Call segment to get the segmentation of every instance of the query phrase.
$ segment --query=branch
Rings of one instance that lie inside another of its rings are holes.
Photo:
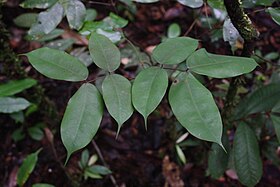
[[[250,19],[241,6],[241,1],[239,0],[224,0],[224,3],[232,23],[238,31],[244,40],[244,44],[241,56],[246,57],[250,57],[252,54],[254,50],[254,44],[257,39],[259,35],[259,33],[252,23]],[[225,125],[229,124],[229,119],[232,114],[233,109],[235,105],[235,97],[237,93],[238,88],[242,81],[242,77],[234,77],[236,78],[232,78],[226,97],[226,99],[224,109],[222,114]]]

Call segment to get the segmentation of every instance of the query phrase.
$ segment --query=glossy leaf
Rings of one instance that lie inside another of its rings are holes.
[[[188,59],[187,61],[187,65],[191,71],[192,71],[198,74],[205,75],[212,77],[219,78],[224,78],[237,76],[252,71],[257,65],[257,64],[254,60],[250,58],[231,56],[218,55],[209,53],[204,49],[200,49],[192,54]]]
[[[179,37],[181,33],[181,29],[179,25],[176,23],[172,23],[174,24],[171,24],[168,28],[167,34],[168,38],[174,38]]]
[[[84,5],[81,1],[75,0],[68,0],[66,4],[65,2],[65,11],[68,22],[71,28],[79,30],[82,26],[85,20],[86,16],[86,9]]]
[[[133,0],[134,2],[143,3],[154,3],[160,1],[158,0]]]
[[[168,76],[166,71],[157,67],[151,67],[141,71],[136,77],[132,87],[132,99],[133,105],[138,112],[144,117],[145,124],[146,130],[147,128],[147,118],[156,108],[160,103],[165,94],[168,84]]]
[[[277,138],[280,144],[280,116],[272,114],[270,117],[273,123],[273,124]]]
[[[29,176],[32,172],[34,169],[38,159],[38,154],[40,153],[41,149],[40,149],[34,153],[31,154],[26,157],[23,162],[18,171],[17,176],[17,183],[20,187],[24,185],[24,184],[27,180]]]
[[[260,155],[258,143],[256,137],[254,133],[247,124],[243,123],[241,123],[238,127],[235,134],[233,146],[234,152],[234,163],[235,167],[239,180],[243,185],[250,186],[254,186],[258,183],[261,178],[262,174],[262,161]]]
[[[193,8],[198,8],[202,6],[203,4],[203,0],[177,0],[178,2],[186,6]]]
[[[267,10],[271,16],[274,21],[279,25],[280,25],[280,8],[270,8],[272,7],[268,8]]]
[[[103,112],[103,105],[102,98],[99,92],[94,85],[88,83],[84,83],[79,89],[71,98],[68,103],[67,107],[62,120],[61,129],[61,135],[62,141],[67,150],[67,158],[66,162],[67,162],[72,153],[86,146],[92,139],[96,133],[99,127],[102,118]]]
[[[33,24],[37,22],[37,20],[38,14],[36,13],[24,13],[26,14],[22,14],[15,18],[13,21],[17,26],[26,28],[30,28],[32,25]]]
[[[276,104],[279,100],[280,90],[280,85],[278,84],[271,84],[262,87],[255,91],[247,97],[240,102],[235,111],[235,119],[239,119],[248,115],[255,113],[271,110]]]
[[[54,30],[61,21],[63,17],[63,13],[64,13],[62,5],[58,3],[56,3],[56,4],[46,11],[42,12],[38,15],[38,22],[32,26],[28,32],[29,35],[40,35],[47,34]]]
[[[28,78],[26,79],[10,81],[4,84],[1,84],[0,87],[0,97],[9,96],[19,93],[33,86],[37,83],[37,81],[33,79]]]
[[[181,124],[194,136],[200,139],[217,143],[218,144],[223,147],[221,140],[222,134],[222,123],[220,114],[212,95],[210,91],[205,88],[199,81],[194,78],[192,74],[188,73],[182,73],[171,86],[169,93],[169,102],[171,106],[173,112],[176,117]]]
[[[92,33],[89,42],[89,50],[92,58],[95,64],[99,67],[103,69],[111,72],[117,69],[120,65],[120,52],[118,48],[106,37],[102,35],[96,33]]]
[[[57,50],[44,47],[30,52],[25,55],[28,57],[29,61],[35,69],[44,75],[50,78],[59,80],[72,81],[80,81],[85,80],[88,76],[88,70],[84,64],[74,57],[70,55],[65,52]]]
[[[133,112],[131,93],[131,85],[129,81],[121,75],[114,74],[112,75],[107,75],[102,84],[102,93],[105,104],[111,116],[117,121],[118,125],[118,135],[122,125],[125,121],[129,119]]]
[[[162,43],[157,46],[153,51],[152,53],[152,57],[159,63],[164,64],[178,64],[182,62],[187,59],[188,56],[195,51],[195,50],[198,46],[198,41],[194,39],[186,37],[177,37],[179,38],[174,38],[168,39]]]
[[[0,113],[12,113],[20,111],[26,109],[30,104],[26,99],[22,98],[3,97],[0,97]]]
[[[57,2],[57,0],[26,0],[20,4],[21,7],[26,8],[35,8],[44,9],[48,8]]]

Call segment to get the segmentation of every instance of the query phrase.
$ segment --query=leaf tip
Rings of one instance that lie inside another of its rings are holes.
[[[144,123],[146,132],[148,130],[147,127],[147,117],[144,117]]]
[[[118,127],[115,139],[117,140],[120,132],[121,126],[121,124],[118,124]]]
[[[67,151],[67,156],[66,160],[64,164],[64,166],[66,166],[71,156],[72,152]]]

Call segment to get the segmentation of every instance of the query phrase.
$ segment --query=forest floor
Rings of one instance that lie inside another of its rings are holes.
[[[86,147],[91,154],[99,154],[98,164],[103,165],[102,158],[113,173],[113,177],[119,186],[156,187],[165,185],[167,180],[172,184],[183,182],[185,186],[241,186],[231,171],[227,171],[224,176],[216,180],[207,175],[207,154],[206,150],[210,148],[210,144],[203,142],[198,142],[201,146],[188,146],[183,149],[187,159],[187,164],[181,164],[176,155],[175,146],[177,138],[185,131],[179,128],[175,118],[170,116],[170,109],[165,98],[154,114],[148,118],[148,131],[145,130],[142,117],[136,113],[124,124],[117,140],[115,140],[117,125],[107,112],[103,118],[101,126],[93,142]],[[74,153],[65,168],[60,164],[65,161],[66,151],[61,141],[59,132],[60,124],[67,102],[71,96],[80,85],[61,81],[52,80],[40,75],[33,70],[26,60],[22,57],[22,65],[31,77],[37,80],[43,86],[45,95],[54,106],[54,113],[51,117],[41,112],[36,112],[26,119],[25,126],[31,126],[40,122],[46,125],[45,130],[46,134],[42,140],[36,142],[27,135],[23,140],[16,142],[12,139],[12,134],[19,126],[10,117],[0,114],[0,164],[0,184],[9,187],[15,186],[16,173],[22,161],[26,156],[42,147],[38,162],[25,186],[30,186],[35,183],[48,183],[59,187],[71,185],[70,179],[78,181],[80,180],[78,163],[82,151]],[[177,23],[181,26],[182,34],[201,40],[200,44],[210,52],[221,54],[230,54],[231,50],[229,45],[221,38],[211,43],[211,32],[222,28],[222,24],[216,24],[212,30],[204,27],[198,19],[194,20],[190,15],[192,10],[177,3],[171,2],[152,5],[137,5],[137,12],[133,19],[124,29],[128,39],[142,50],[148,52],[160,42],[170,24]],[[18,1],[12,0],[3,7],[3,20],[10,35],[10,44],[15,54],[21,54],[39,47],[40,43],[23,40],[27,30],[14,26],[13,19],[22,13],[27,11],[18,6]],[[260,38],[256,43],[256,47],[264,54],[275,51],[280,50],[280,28],[263,12],[249,12],[253,22],[261,33]],[[258,186],[280,186],[280,169],[268,160],[264,160],[264,171],[263,176]],[[105,17],[110,12],[116,12],[116,7],[108,3],[104,4],[87,4],[88,6],[96,9],[98,13],[98,19]],[[81,186],[113,186],[112,177],[106,176],[102,179],[90,179],[80,182]],[[136,77],[135,67],[128,68],[120,67],[119,73],[129,77]],[[215,91],[218,80],[208,80],[207,86],[210,90]],[[266,65],[262,64],[257,70],[270,77],[272,72],[265,72]],[[127,11],[121,10],[117,12],[120,16],[126,17],[130,16]],[[94,73],[96,68],[93,64],[89,70]],[[201,8],[204,14],[210,11],[206,8]],[[129,45],[125,42],[121,47]],[[96,152],[98,148],[102,154]],[[63,23],[58,27],[64,27]]]

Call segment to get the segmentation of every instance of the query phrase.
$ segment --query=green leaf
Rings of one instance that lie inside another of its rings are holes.
[[[89,152],[87,149],[83,151],[81,155],[80,166],[81,164],[81,169],[83,169],[87,167],[89,159]]]
[[[88,171],[91,171],[89,172],[99,174],[103,175],[107,175],[112,173],[113,172],[106,167],[99,165],[94,165],[90,167],[89,166]]]
[[[157,46],[153,51],[152,53],[152,57],[159,63],[164,64],[178,64],[182,62],[187,59],[188,56],[195,51],[195,50],[198,46],[198,41],[194,39],[186,37],[177,37],[179,38],[174,38],[168,39],[162,43]]]
[[[180,36],[181,32],[181,28],[180,27],[177,23],[172,23],[174,24],[171,24],[168,28],[167,34],[168,38],[175,38],[179,36]]]
[[[280,85],[278,84],[271,84],[262,87],[255,91],[240,102],[235,111],[234,119],[239,119],[248,115],[255,113],[267,111],[271,110],[276,104],[279,100],[280,90]],[[259,102],[262,101],[264,102]]]
[[[65,8],[66,15],[68,22],[70,26],[70,28],[79,30],[82,26],[85,20],[86,16],[86,9],[84,5],[81,1],[75,0],[67,0],[67,3],[64,4]]]
[[[0,97],[0,113],[12,113],[20,111],[26,109],[30,104],[26,99],[22,98],[3,97]]]
[[[43,183],[36,183],[38,184],[33,184],[32,187],[56,187],[54,185]]]
[[[46,11],[45,12],[41,12],[38,16],[38,21],[37,23],[32,25],[32,26],[28,32],[29,35],[33,35],[38,36],[46,34],[48,34],[56,28],[56,27],[61,21],[63,17],[63,6],[58,3],[56,3],[56,4]]]
[[[23,123],[25,119],[24,113],[21,111],[17,112],[15,112],[10,114],[10,117],[15,120],[16,123]]]
[[[37,141],[43,140],[41,139],[44,137],[44,133],[42,129],[38,126],[33,126],[35,127],[31,127],[27,129],[29,136],[33,139]]]
[[[134,2],[143,3],[154,3],[160,1],[158,0],[133,0]]]
[[[178,2],[186,6],[193,8],[198,8],[202,6],[203,4],[203,0],[177,0]]]
[[[36,13],[24,13],[26,14],[22,14],[15,18],[13,21],[17,26],[26,28],[30,28],[32,25],[33,24],[37,22],[37,20],[38,14]]]
[[[120,65],[120,52],[118,48],[106,37],[102,35],[96,33],[92,33],[89,42],[89,50],[92,58],[95,64],[99,67],[103,69],[111,72],[117,69]]]
[[[165,94],[168,84],[168,76],[165,70],[161,69],[157,67],[151,67],[141,71],[136,77],[132,87],[132,99],[133,105],[138,112],[144,117],[145,124],[146,130],[147,128],[147,117],[154,111],[161,101]]]
[[[89,177],[95,179],[102,179],[102,176],[98,174],[91,172],[89,168],[86,168],[84,172],[85,179],[87,179]]]
[[[96,19],[97,15],[97,11],[94,9],[86,9],[86,14],[85,21],[92,21]]]
[[[189,73],[182,73],[174,83],[171,86],[169,93],[169,102],[171,106],[173,112],[176,117],[181,124],[194,136],[200,139],[217,143],[222,147],[223,147],[221,140],[222,134],[222,123],[220,114],[212,95],[210,91],[203,86],[199,81],[195,79],[193,75]]]
[[[48,34],[43,34],[43,33],[40,35],[28,35],[24,38],[27,40],[35,40],[41,42],[43,42],[48,41],[56,38],[65,32],[63,31],[65,30],[59,29],[55,29]]]
[[[44,47],[30,52],[25,55],[28,57],[29,61],[35,69],[44,75],[50,78],[60,80],[71,81],[76,82],[74,81],[79,81],[86,80],[88,76],[88,70],[84,64],[74,57],[70,55],[65,52],[57,50]]]
[[[34,169],[38,159],[38,154],[40,153],[41,149],[40,149],[34,153],[31,154],[26,157],[23,162],[18,171],[17,176],[17,183],[20,187],[24,185],[24,184],[27,180],[29,176],[32,172]]]
[[[212,7],[213,8],[223,10],[225,10],[224,2],[223,1],[211,0],[207,0],[208,5]]]
[[[217,179],[221,177],[224,173],[227,168],[229,159],[229,154],[224,151],[218,144],[214,143],[212,143],[211,150],[209,151],[208,162],[208,170],[212,178]],[[224,133],[222,138],[222,142],[228,152],[229,149],[229,143],[228,136]]]
[[[84,83],[79,89],[71,98],[68,103],[67,107],[62,120],[61,129],[61,135],[62,141],[67,150],[67,156],[66,163],[73,152],[80,149],[84,147],[92,140],[96,133],[99,127],[102,118],[103,112],[103,105],[102,98],[100,94],[94,85],[88,83]]]
[[[120,129],[122,125],[125,121],[129,119],[133,112],[132,102],[131,95],[131,85],[129,81],[127,79],[120,75],[115,74],[109,75],[107,75],[102,84],[102,93],[104,101],[109,113],[110,113],[113,118],[117,121],[118,125],[118,130],[117,134],[119,134]]]
[[[52,41],[44,45],[44,47],[49,47],[47,48],[55,49],[63,51],[65,51],[71,47],[72,47],[72,46],[75,42],[75,40],[71,38],[67,38],[69,39],[60,39]]]
[[[32,8],[45,9],[50,7],[56,3],[58,1],[56,0],[26,0],[19,5],[23,8]]]
[[[8,83],[2,84],[0,86],[0,97],[9,96],[19,93],[33,86],[37,83],[37,81],[33,79],[28,78],[26,79],[10,81]]]
[[[277,137],[280,144],[280,116],[274,115],[272,114],[270,117],[273,123],[273,124],[275,131]]]
[[[14,131],[13,131],[12,135],[12,139],[16,142],[23,140],[25,137],[25,133],[23,132],[23,128],[21,127],[19,128]]]
[[[243,185],[250,186],[255,186],[259,181],[262,175],[262,161],[260,156],[258,143],[256,137],[254,133],[245,123],[241,123],[238,127],[235,134],[233,146],[234,152],[234,163],[235,167],[239,180]]]
[[[187,65],[191,71],[192,71],[198,74],[205,75],[212,77],[219,78],[224,78],[237,76],[252,71],[257,65],[257,63],[253,60],[255,59],[250,58],[231,56],[218,55],[209,53],[204,49],[200,49],[192,54],[187,60]]]
[[[103,22],[107,24],[108,25],[110,25],[112,29],[118,28],[122,28],[126,26],[128,23],[129,22],[125,19],[111,12],[109,15],[109,17],[105,17],[107,18],[103,19]]]
[[[177,145],[175,146],[178,157],[179,157],[183,164],[186,164],[186,159],[185,155],[179,145]]]
[[[280,25],[280,8],[273,8],[269,7],[267,10],[272,17],[273,20],[279,25]]]

